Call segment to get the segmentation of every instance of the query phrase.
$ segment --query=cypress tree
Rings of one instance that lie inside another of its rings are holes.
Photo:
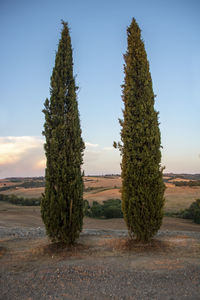
[[[50,96],[50,100],[46,99],[43,112],[45,116],[44,130],[42,134],[46,137],[45,151],[47,162],[45,173],[45,178],[46,182],[45,189],[41,204],[41,215],[46,228],[46,232],[52,241],[60,241],[69,244],[73,244],[75,240],[79,235],[82,229],[83,217],[83,182],[81,170],[81,166],[83,162],[84,143],[81,137],[81,132],[76,92],[77,88],[73,74],[73,64],[71,40],[69,32],[68,24],[62,21],[63,27],[55,60],[55,66],[52,73],[51,79]]]
[[[123,120],[119,120],[121,127],[121,137],[122,145],[119,144],[122,157],[122,208],[125,220],[131,237],[135,236],[138,241],[148,241],[159,229],[162,223],[164,199],[164,184],[162,179],[161,156],[161,143],[158,119],[158,113],[154,108],[155,96],[153,92],[151,75],[149,69],[149,65],[145,49],[144,44],[141,38],[141,31],[134,18],[131,24],[127,29],[127,36],[128,46],[126,54],[124,56],[125,63],[124,68],[125,78],[122,87],[123,90],[122,99],[124,103]]]

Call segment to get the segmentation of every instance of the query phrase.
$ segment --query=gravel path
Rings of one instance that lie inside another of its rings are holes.
[[[200,299],[200,232],[182,231],[172,231],[165,230],[159,231],[153,243],[149,245],[139,245],[127,246],[127,230],[84,229],[81,235],[79,244],[73,248],[58,249],[48,244],[43,227],[31,228],[16,227],[12,228],[0,227],[0,236],[2,249],[0,263],[0,300],[27,300],[54,299],[58,300],[83,299],[87,300],[92,299],[140,299],[159,299],[178,300],[186,299],[191,300]]]
[[[186,299],[190,300],[195,299],[200,299],[200,293],[199,278],[200,268],[193,266],[188,267],[183,270],[176,270],[161,272],[157,272],[129,269],[122,267],[121,263],[112,264],[106,258],[102,265],[102,260],[97,259],[92,261],[90,260],[72,262],[72,264],[62,262],[48,266],[42,265],[42,267],[31,271],[15,272],[9,272],[5,274],[1,283],[2,291],[0,299],[4,300],[23,299],[60,299],[124,299],[175,299]]]
[[[19,227],[10,227],[12,228],[0,226],[0,238],[4,238],[6,237],[11,239],[14,238],[32,239],[33,238],[45,237],[46,235],[44,227],[32,227],[27,228]],[[126,230],[122,230],[102,229],[83,229],[83,230],[80,236],[86,235],[95,236],[107,235],[111,236],[126,237],[128,236],[128,231]],[[199,238],[200,240],[200,232],[184,231],[179,231],[159,230],[156,236],[158,237],[166,234],[169,236],[182,235],[186,235],[192,237]]]

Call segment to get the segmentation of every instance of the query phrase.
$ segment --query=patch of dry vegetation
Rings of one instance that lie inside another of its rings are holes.
[[[173,184],[174,181],[191,181],[188,179],[178,178],[170,179],[168,175],[163,177],[169,181],[165,183],[166,187],[165,194],[166,203],[165,201],[165,212],[176,212],[189,207],[196,199],[200,198],[200,186],[193,187],[185,186],[178,187]],[[121,186],[121,177],[117,176],[106,177],[89,177],[85,176],[84,179],[85,188],[94,188],[94,190],[86,191],[84,193],[84,199],[88,200],[91,205],[94,200],[101,203],[104,201],[112,198],[116,198],[121,199],[121,194],[120,190]],[[13,194],[20,197],[32,198],[32,197],[36,198],[41,196],[44,191],[44,187],[34,188],[19,188],[11,190],[4,191],[1,193],[6,195]],[[15,182],[10,182],[7,180],[1,180],[0,183],[1,187],[6,181],[6,185],[15,185]]]
[[[200,198],[200,187],[191,187],[187,186],[179,187],[174,186],[172,187],[167,187],[165,193],[165,197],[166,201],[165,206],[165,211],[170,212],[175,212],[188,208],[196,199]]]
[[[1,194],[9,195],[13,194],[20,197],[31,198],[38,198],[42,196],[40,195],[44,192],[44,188],[42,187],[38,187],[40,188],[20,188],[3,191],[2,190]]]

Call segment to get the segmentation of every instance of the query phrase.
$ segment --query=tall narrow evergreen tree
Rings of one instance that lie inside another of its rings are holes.
[[[147,241],[157,232],[161,225],[163,216],[164,194],[164,184],[162,179],[161,156],[160,148],[161,146],[160,133],[158,119],[158,113],[154,108],[154,100],[155,96],[153,92],[151,75],[149,69],[149,65],[145,49],[144,44],[141,38],[141,31],[134,18],[131,24],[127,29],[128,49],[124,56],[125,62],[124,68],[125,78],[123,86],[123,93],[122,98],[124,103],[123,120],[120,120],[122,145],[120,146],[122,157],[122,208],[124,216],[130,235],[141,241]]]
[[[81,136],[81,132],[76,92],[77,88],[75,84],[75,80],[73,74],[73,65],[71,41],[68,24],[62,21],[63,28],[57,51],[55,62],[51,78],[50,100],[46,99],[43,110],[45,117],[44,129],[43,133],[46,139],[45,148],[47,163],[45,174],[46,184],[44,193],[41,204],[41,215],[46,228],[46,232],[52,241],[61,241],[67,244],[73,244],[75,240],[79,235],[82,229],[83,215],[83,182],[81,170],[81,166],[83,162],[83,156],[84,144]]]

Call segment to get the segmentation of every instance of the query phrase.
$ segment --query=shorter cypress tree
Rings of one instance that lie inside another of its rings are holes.
[[[164,197],[163,196],[165,187],[162,178],[161,157],[160,146],[161,148],[160,134],[158,120],[158,114],[154,108],[154,96],[150,71],[144,44],[141,38],[141,31],[134,18],[127,30],[128,40],[128,49],[124,56],[125,62],[124,70],[125,76],[122,99],[124,103],[123,120],[120,120],[122,145],[119,145],[122,156],[122,208],[124,217],[131,237],[136,235],[136,239],[142,241],[147,241],[157,232],[161,225],[163,216]],[[114,143],[115,148],[117,143]]]

